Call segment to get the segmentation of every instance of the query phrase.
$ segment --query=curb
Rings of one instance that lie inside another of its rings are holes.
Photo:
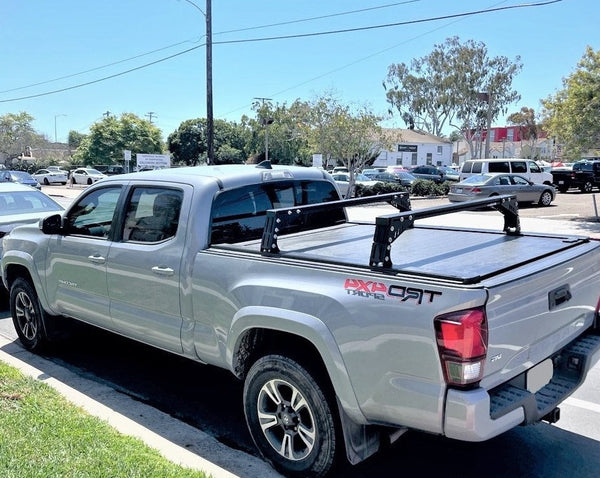
[[[69,370],[26,350],[4,336],[0,336],[0,361],[16,368],[26,375],[47,384],[56,390],[70,402],[82,408],[89,414],[105,421],[122,434],[138,438],[150,447],[157,450],[163,457],[180,466],[203,472],[215,478],[236,478],[256,476],[277,478],[281,476],[262,460],[242,452],[228,448],[209,435],[166,414],[113,389],[106,385],[84,378]],[[200,455],[209,455],[224,466],[218,465]],[[236,474],[222,467],[238,470]]]

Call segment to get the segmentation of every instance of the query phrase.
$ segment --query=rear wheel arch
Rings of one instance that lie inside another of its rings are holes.
[[[233,356],[232,368],[236,376],[243,379],[247,374],[252,365],[263,356],[277,354],[287,356],[302,363],[307,363],[306,367],[323,379],[331,383],[327,369],[322,357],[315,345],[306,338],[287,332],[271,329],[255,328],[247,331],[240,338]]]

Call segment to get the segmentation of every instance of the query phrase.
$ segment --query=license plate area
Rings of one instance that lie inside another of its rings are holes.
[[[525,381],[526,388],[530,393],[535,393],[550,382],[554,372],[554,365],[552,359],[547,359],[526,372]]]

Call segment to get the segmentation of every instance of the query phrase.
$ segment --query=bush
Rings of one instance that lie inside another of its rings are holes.
[[[367,186],[360,184],[355,184],[355,197],[364,197],[376,195],[381,194],[397,192],[402,192],[407,191],[407,188],[399,184],[382,182],[380,182],[372,186]]]
[[[413,184],[411,190],[412,194],[416,196],[444,196],[448,194],[450,187],[450,182],[446,181],[441,184],[436,183],[430,180],[417,179]]]

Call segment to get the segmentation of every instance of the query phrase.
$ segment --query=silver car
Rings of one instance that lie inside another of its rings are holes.
[[[472,176],[458,183],[451,185],[448,195],[449,202],[460,202],[500,195],[516,195],[517,202],[523,202],[536,203],[542,206],[549,206],[554,199],[555,195],[555,191],[553,187],[543,184],[536,184],[519,175],[511,174],[493,174],[492,173]]]
[[[59,204],[45,194],[28,186],[17,183],[6,182],[0,184],[0,258],[2,255],[2,237],[9,233],[15,227],[22,224],[37,222],[40,219],[49,215],[62,212],[65,209]]]

